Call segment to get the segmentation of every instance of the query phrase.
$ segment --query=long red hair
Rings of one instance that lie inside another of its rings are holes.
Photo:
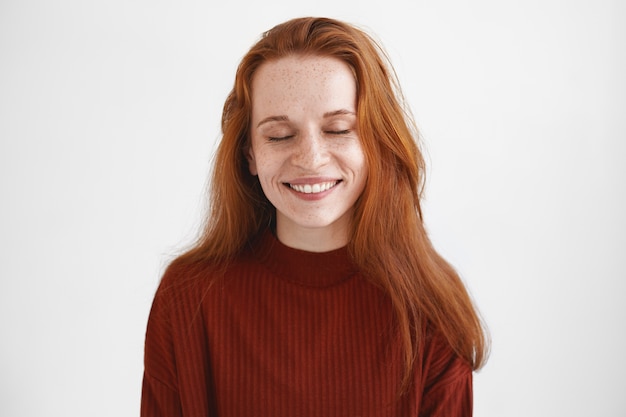
[[[265,62],[294,54],[334,57],[345,62],[353,71],[357,85],[357,105],[358,129],[368,164],[369,174],[365,189],[356,206],[348,249],[354,261],[371,281],[383,289],[389,296],[395,309],[405,354],[406,382],[413,366],[418,348],[418,336],[424,323],[429,323],[442,333],[454,350],[477,370],[487,358],[488,345],[485,332],[478,314],[458,274],[434,249],[424,228],[420,204],[423,189],[425,166],[417,141],[419,136],[404,102],[394,73],[383,51],[371,37],[353,26],[328,18],[298,18],[281,24],[266,32],[244,57],[237,70],[235,84],[224,105],[222,120],[222,139],[215,157],[210,193],[210,207],[204,231],[195,246],[175,260],[174,264],[229,260],[274,224],[275,211],[263,193],[257,179],[250,174],[245,153],[249,143],[251,108],[251,84],[256,70]]]

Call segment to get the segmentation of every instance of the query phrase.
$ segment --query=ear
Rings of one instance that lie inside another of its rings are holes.
[[[259,174],[258,173],[255,157],[254,152],[251,145],[248,145],[245,150],[245,155],[248,162],[249,172],[250,170],[251,175],[255,176]]]

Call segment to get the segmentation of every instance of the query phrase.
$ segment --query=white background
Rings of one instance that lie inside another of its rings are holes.
[[[624,2],[604,0],[570,1],[561,0],[318,1],[298,6],[292,1],[166,1],[2,0],[0,10],[0,416],[138,416],[145,326],[151,300],[165,264],[193,237],[203,209],[203,193],[219,129],[222,102],[231,87],[237,62],[262,31],[293,16],[326,15],[357,23],[374,33],[388,49],[425,140],[429,163],[426,218],[435,245],[458,268],[490,326],[494,346],[491,360],[475,378],[475,416],[626,416],[626,311],[623,300],[626,293],[626,171],[626,43]]]

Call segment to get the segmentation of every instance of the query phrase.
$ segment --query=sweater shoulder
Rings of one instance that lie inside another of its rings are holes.
[[[230,276],[235,275],[242,270],[251,269],[258,262],[248,252],[244,252],[227,261],[217,261],[205,260],[188,262],[180,259],[174,260],[166,269],[159,284],[155,297],[155,302],[179,307],[186,304],[197,306],[210,288]]]
[[[422,361],[421,365],[424,373],[424,380],[426,389],[434,389],[443,387],[456,382],[471,379],[472,371],[471,365],[457,354],[442,333],[432,326],[426,325],[424,332],[424,342],[422,345]]]

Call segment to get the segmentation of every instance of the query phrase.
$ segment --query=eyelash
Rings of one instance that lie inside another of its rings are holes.
[[[350,133],[351,131],[347,129],[346,130],[336,131],[325,131],[324,133],[338,136],[342,135],[346,135]],[[274,142],[286,140],[294,137],[296,135],[286,135],[288,136],[276,137],[268,137],[268,140]]]
[[[286,140],[291,138],[295,135],[287,135],[289,136],[277,137],[268,137],[268,140],[271,141],[276,142]]]
[[[334,135],[345,135],[350,133],[351,131],[348,129],[344,130],[338,131],[328,131],[324,133],[326,133]]]

